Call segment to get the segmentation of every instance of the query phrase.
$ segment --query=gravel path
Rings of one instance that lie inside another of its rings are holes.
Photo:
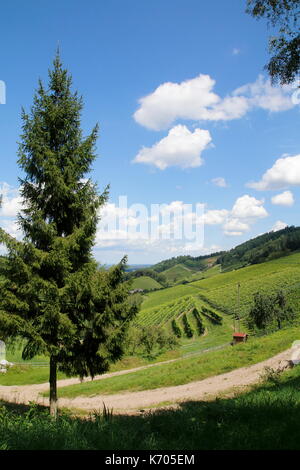
[[[91,397],[87,397],[79,396],[73,399],[65,398],[59,398],[58,403],[60,407],[76,408],[88,410],[98,410],[103,408],[103,401],[106,407],[113,408],[115,412],[134,412],[141,409],[155,406],[160,403],[167,402],[176,403],[190,399],[194,400],[198,399],[203,400],[215,397],[221,393],[234,389],[240,389],[258,382],[265,367],[271,367],[275,369],[289,366],[292,350],[289,349],[280,353],[273,357],[256,364],[236,369],[230,372],[182,385],[174,386],[142,391],[121,393],[110,395],[99,395]],[[48,383],[43,384],[18,386],[0,386],[0,398],[7,401],[18,403],[28,403],[31,401],[45,405],[49,404],[48,398],[42,397],[39,394],[48,390]],[[135,371],[155,366],[154,364],[134,369],[116,372],[95,377],[98,379],[102,379]],[[68,379],[58,381],[58,387],[79,383],[79,379]]]

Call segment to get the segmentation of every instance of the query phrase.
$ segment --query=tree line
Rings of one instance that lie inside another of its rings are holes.
[[[221,264],[223,269],[233,266],[242,267],[249,264],[256,264],[280,257],[300,249],[300,227],[290,226],[276,232],[269,232],[253,239],[247,241],[220,256],[217,262]]]

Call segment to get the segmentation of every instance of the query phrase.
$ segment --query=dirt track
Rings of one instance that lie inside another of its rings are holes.
[[[110,395],[99,395],[91,397],[77,397],[73,399],[63,398],[59,399],[59,406],[72,408],[73,407],[88,410],[98,410],[103,408],[103,401],[107,407],[112,408],[117,412],[131,412],[156,405],[163,402],[169,402],[176,403],[192,399],[194,400],[199,399],[203,400],[215,397],[220,394],[233,389],[238,390],[258,382],[265,367],[271,367],[275,369],[283,367],[288,367],[291,356],[291,348],[277,355],[262,362],[246,367],[239,368],[227,373],[182,385],[135,392],[129,392]],[[40,393],[48,390],[48,383],[43,384],[19,386],[0,386],[0,398],[9,401],[19,403],[28,403],[32,401],[48,406],[48,398],[41,397]],[[79,383],[79,379],[68,379],[58,381],[58,387]],[[129,371],[122,371],[104,375],[97,377],[103,379],[117,375],[121,375],[125,373],[132,372],[137,369],[132,369]],[[146,366],[142,368],[150,367]]]

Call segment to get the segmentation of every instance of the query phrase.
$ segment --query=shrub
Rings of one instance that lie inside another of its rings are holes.
[[[172,322],[172,328],[174,333],[177,338],[181,338],[182,336],[182,332],[175,319],[173,319]]]
[[[193,330],[190,325],[186,314],[183,315],[183,320],[184,330],[187,337],[189,338],[193,337]]]
[[[202,314],[206,316],[208,319],[214,323],[218,324],[222,324],[222,317],[221,317],[217,314],[211,310],[206,308],[207,307],[202,307]]]
[[[198,311],[195,307],[192,312],[196,320],[197,324],[198,334],[201,335],[205,332],[205,329],[202,320]]]

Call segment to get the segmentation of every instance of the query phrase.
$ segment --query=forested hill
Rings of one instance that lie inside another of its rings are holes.
[[[218,261],[222,266],[222,270],[227,269],[238,268],[250,264],[255,264],[260,263],[283,256],[289,253],[300,249],[300,227],[291,226],[276,232],[269,232],[241,244],[218,257]]]
[[[196,257],[188,256],[180,256],[165,260],[160,262],[155,265],[151,266],[151,270],[160,273],[174,266],[180,264],[192,270],[203,270],[214,264],[222,264],[222,270],[236,269],[247,265],[260,263],[283,256],[294,251],[300,250],[300,227],[291,226],[279,231],[269,232],[247,241],[230,250]]]
[[[216,259],[227,252],[222,251],[220,252],[212,253],[212,254],[195,257],[189,256],[180,256],[171,258],[160,262],[152,266],[151,269],[157,272],[162,272],[176,265],[180,264],[186,266],[186,267],[196,271],[200,270],[204,270],[208,265],[210,258]]]

